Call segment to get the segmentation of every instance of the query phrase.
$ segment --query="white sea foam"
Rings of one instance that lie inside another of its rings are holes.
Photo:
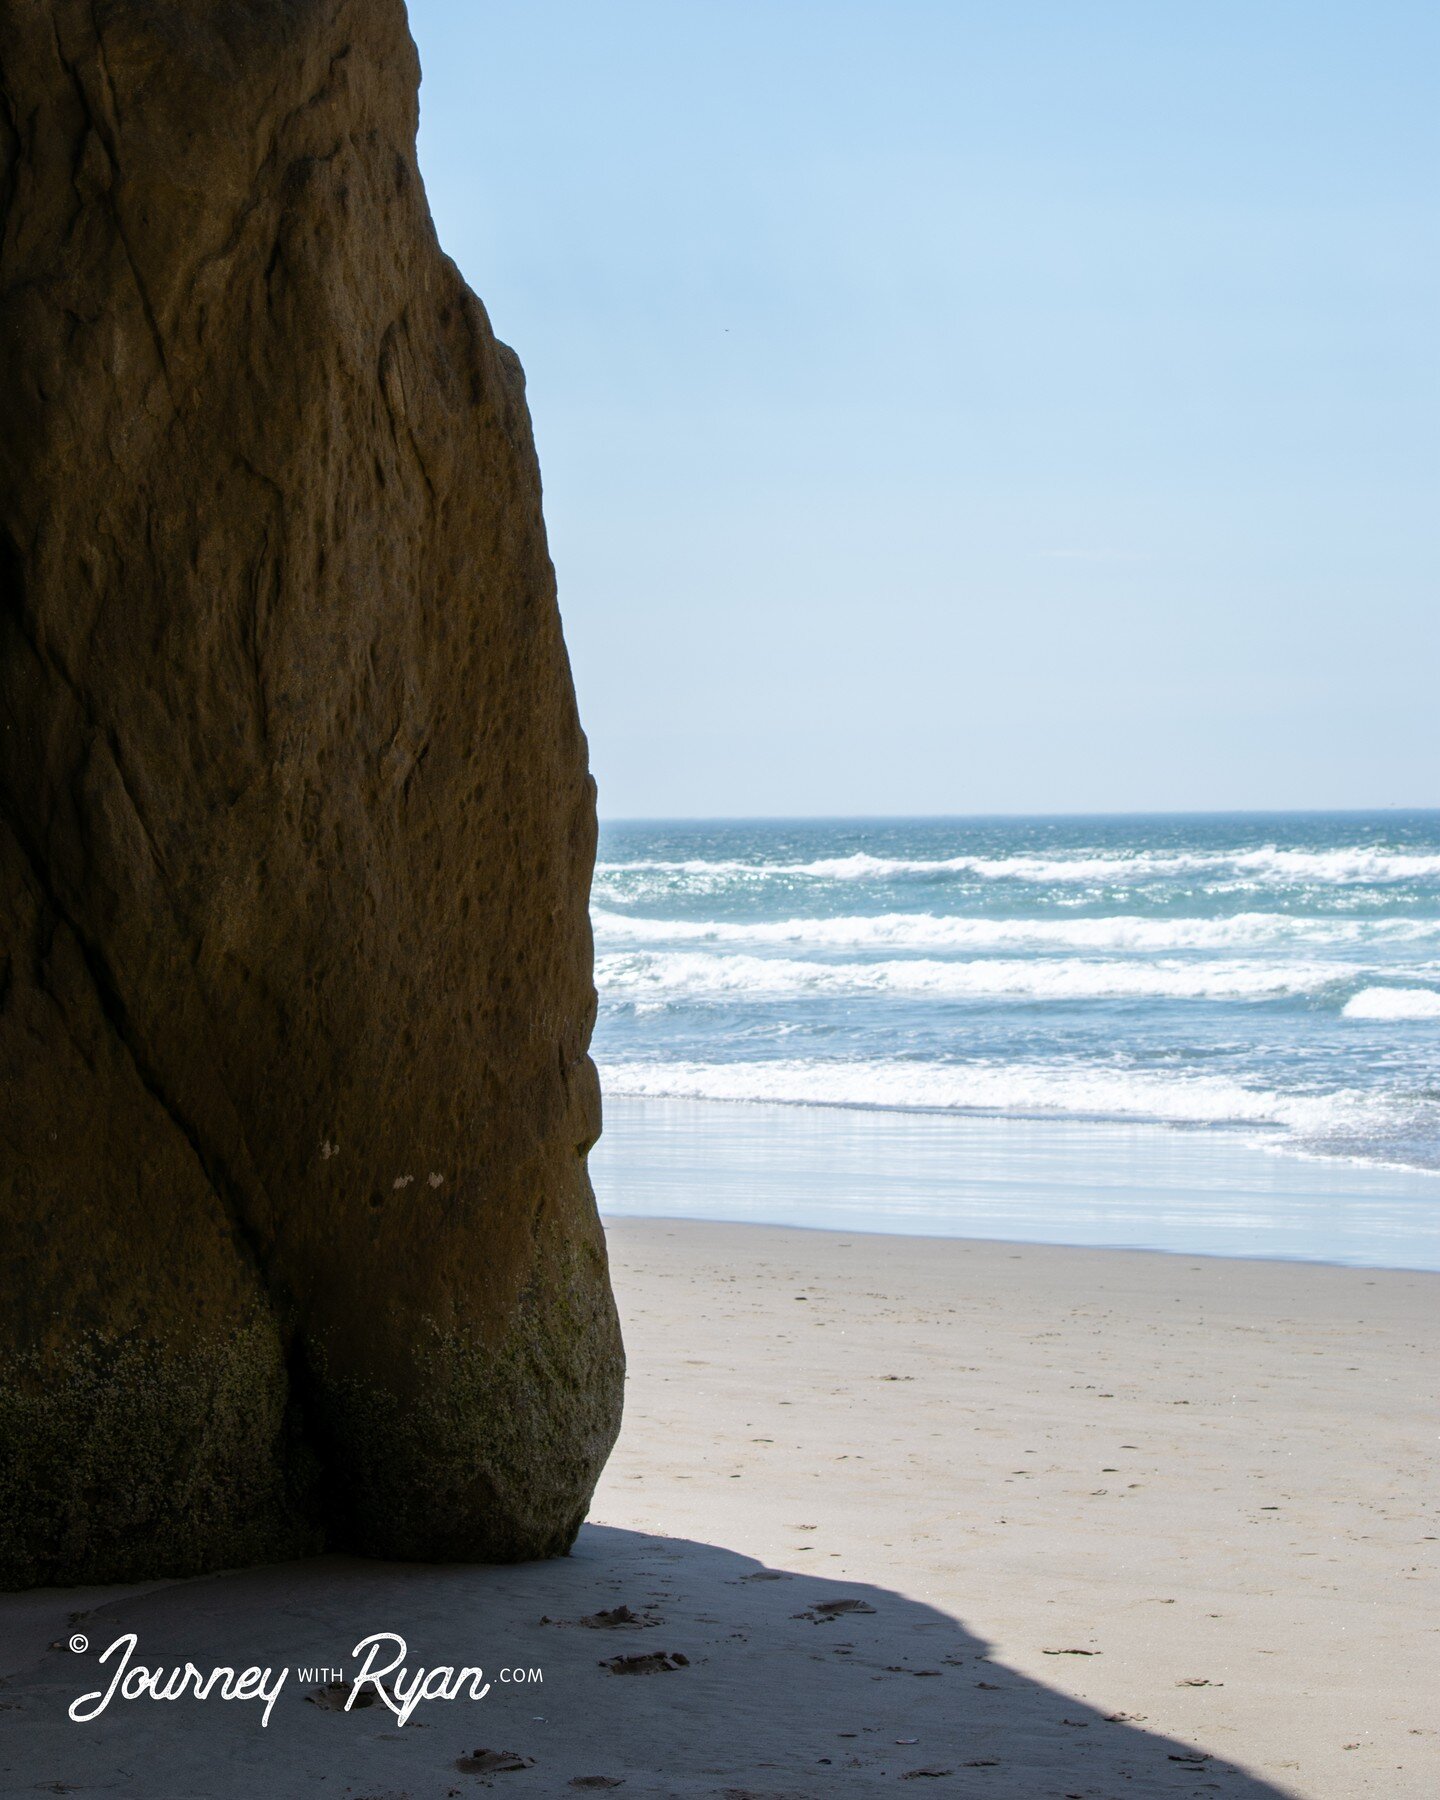
[[[1336,981],[1335,967],[1322,964],[1268,964],[1233,960],[1198,963],[1164,961],[1128,963],[1066,958],[1048,960],[986,959],[971,961],[908,960],[867,963],[839,963],[688,951],[621,951],[597,957],[596,980],[604,1000],[642,1002],[728,999],[750,1000],[879,994],[949,998],[1002,998],[1058,1001],[1127,998],[1259,1000],[1316,993]]]
[[[774,863],[733,859],[650,859],[597,865],[597,876],[605,882],[637,872],[699,878],[707,884],[728,879],[762,880],[781,876],[845,881],[923,879],[965,874],[984,880],[1012,880],[1042,883],[1084,882],[1115,887],[1179,876],[1230,876],[1263,884],[1300,885],[1337,885],[1402,882],[1440,875],[1440,855],[1361,848],[1293,850],[1270,845],[1247,850],[1194,852],[1147,851],[1120,854],[1081,850],[1062,856],[960,856],[938,859],[890,858],[859,852],[844,857]]]
[[[1269,1149],[1426,1168],[1440,1160],[1440,1096],[1432,1051],[1440,1017],[1440,837],[1380,817],[1340,841],[1251,822],[1249,843],[1178,819],[1063,830],[1045,823],[954,828],[925,822],[841,833],[813,824],[675,828],[610,838],[640,859],[600,865],[592,912],[603,1005],[596,1044],[611,1092],[904,1110],[924,1108],[1233,1127]]]
[[[904,913],[816,919],[796,918],[774,921],[650,919],[597,908],[592,915],[597,942],[603,947],[631,944],[699,943],[797,946],[820,949],[967,950],[1044,950],[1069,948],[1102,952],[1207,951],[1292,944],[1319,947],[1342,947],[1376,943],[1410,943],[1440,936],[1440,920],[1367,920],[1253,912],[1212,919],[1117,916],[1092,918],[984,919]]]
[[[1403,1114],[1403,1103],[1353,1087],[1314,1094],[1284,1094],[1215,1077],[1100,1068],[1087,1069],[991,1062],[951,1065],[892,1060],[829,1062],[799,1060],[749,1063],[607,1062],[602,1069],[603,1086],[610,1095],[682,1098],[911,1110],[959,1110],[1022,1116],[1147,1119],[1173,1123],[1281,1126],[1309,1141],[1383,1137]]]
[[[1440,1020],[1440,992],[1425,988],[1369,987],[1355,994],[1344,1006],[1342,1016],[1347,1018],[1380,1021],[1395,1021]]]

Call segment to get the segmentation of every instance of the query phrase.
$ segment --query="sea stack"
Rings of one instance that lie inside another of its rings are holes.
[[[596,818],[542,523],[541,488],[519,366],[436,241],[415,159],[418,65],[400,0],[0,0],[0,1255],[0,1584],[81,1583],[194,1572],[330,1546],[407,1559],[514,1560],[566,1550],[618,1429],[624,1360],[585,1157],[599,1130],[588,897]]]

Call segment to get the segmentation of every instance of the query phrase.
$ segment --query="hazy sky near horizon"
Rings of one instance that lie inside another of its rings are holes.
[[[1419,0],[1218,0],[1205,8],[1100,0],[410,0],[423,67],[420,157],[440,235],[527,369],[563,613],[605,817],[1439,805],[1440,111],[1440,9]]]

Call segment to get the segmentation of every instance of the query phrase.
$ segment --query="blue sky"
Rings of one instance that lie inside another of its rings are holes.
[[[1436,518],[1440,471],[1439,8],[1400,1],[1227,0],[1201,7],[1128,0],[411,0],[423,68],[420,155],[440,236],[526,365],[567,636],[607,817],[1440,805],[1440,538]]]

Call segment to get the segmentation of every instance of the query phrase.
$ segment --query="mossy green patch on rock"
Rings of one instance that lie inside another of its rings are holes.
[[[211,1568],[305,1554],[322,1542],[316,1522],[305,1523],[305,1494],[294,1490],[315,1478],[311,1459],[286,1418],[286,1384],[273,1320],[261,1317],[221,1340],[184,1347],[144,1340],[107,1344],[90,1334],[74,1343],[62,1358],[10,1358],[0,1375],[0,1584],[12,1588],[189,1575]]]
[[[584,1247],[562,1259],[572,1265],[570,1279],[537,1284],[523,1295],[499,1346],[488,1345],[475,1331],[446,1331],[431,1319],[416,1320],[411,1352],[389,1383],[341,1376],[317,1381],[317,1428],[327,1443],[337,1535],[367,1554],[403,1559],[428,1558],[506,1562],[567,1552],[584,1518],[586,1502],[618,1432],[624,1373],[623,1349],[612,1311],[594,1304],[600,1283],[582,1273],[592,1254]],[[537,1540],[535,1521],[549,1521],[547,1535]],[[484,1541],[477,1544],[474,1520],[484,1520]]]

